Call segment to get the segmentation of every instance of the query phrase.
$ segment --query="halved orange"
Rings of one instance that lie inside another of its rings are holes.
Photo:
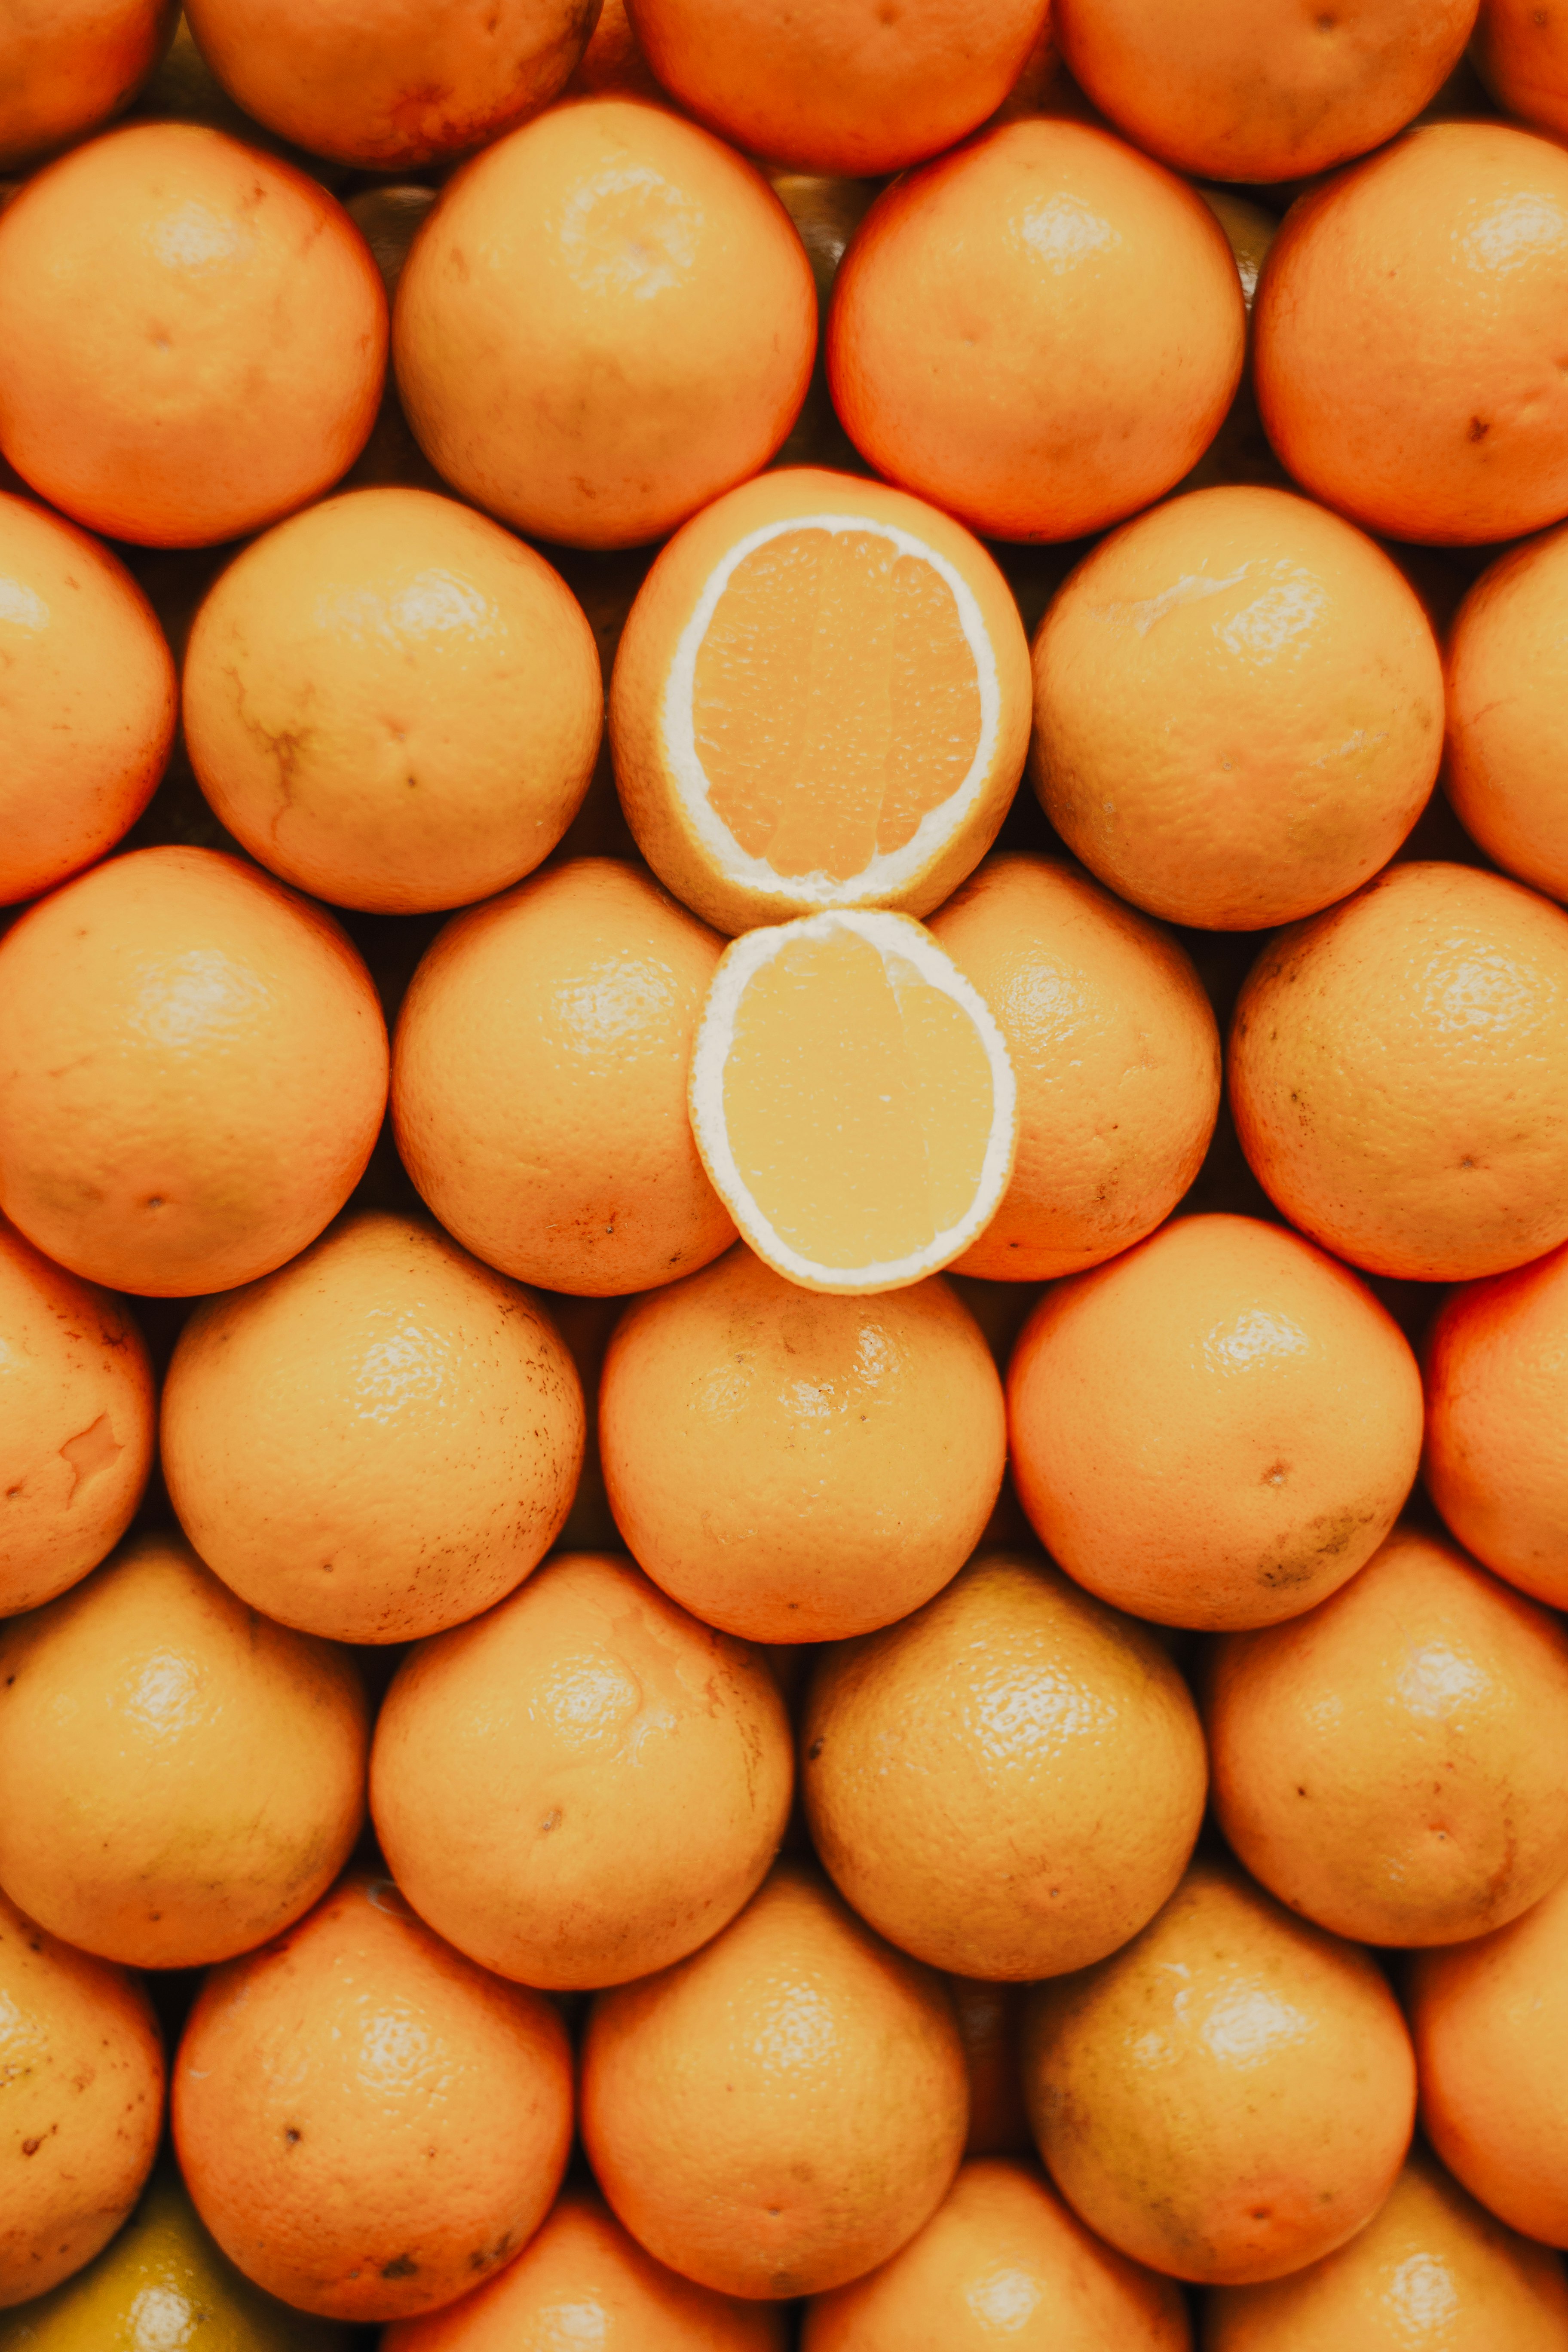
[[[888,911],[837,909],[745,933],[723,953],[712,981],[690,1067],[689,1107],[694,1136],[711,1181],[750,1247],[784,1277],[810,1289],[852,1294],[876,1293],[918,1282],[961,1255],[994,1215],[1010,1179],[1016,1145],[1016,1081],[1002,1034],[983,998],[917,920]]]
[[[922,915],[945,899],[990,847],[1021,775],[1031,719],[1027,644],[1013,594],[989,553],[962,525],[920,499],[868,479],[804,467],[764,475],[720,498],[679,530],[655,562],[629,614],[611,682],[610,721],[617,785],[637,845],[667,887],[706,920],[730,934],[836,906],[887,906]]]

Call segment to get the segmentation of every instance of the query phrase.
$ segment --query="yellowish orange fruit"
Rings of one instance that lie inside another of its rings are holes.
[[[200,1307],[183,1328],[162,1400],[162,1465],[175,1510],[201,1559],[243,1599],[282,1623],[340,1640],[381,1643],[418,1639],[487,1609],[519,1584],[549,1549],[565,1517],[584,1454],[584,1404],[573,1360],[542,1305],[421,1220],[368,1212],[349,1220],[268,1280]]]
[[[716,1191],[752,1249],[794,1283],[839,1294],[874,1294],[920,1280],[958,1258],[994,1215],[1012,1175],[1016,1148],[1016,1087],[1005,1043],[985,1002],[923,926],[905,915],[838,908],[746,933],[727,948],[711,982],[690,1065],[691,1129]]]
[[[559,1554],[499,1608],[421,1646],[402,1665],[378,1717],[371,1789],[377,1832],[390,1868],[418,1913],[463,1952],[501,1975],[537,1986],[583,1990],[626,1981],[680,1959],[722,1927],[753,1894],[774,1857],[788,1817],[794,1774],[789,1719],[763,1658],[687,1615],[623,1559]]]
[[[1207,1718],[1218,1822],[1247,1869],[1291,1907],[1343,1937],[1394,1947],[1448,1945],[1489,1930],[1530,1907],[1568,1873],[1568,1635],[1558,1622],[1441,1542],[1411,1529],[1395,1531],[1350,1584],[1289,1623],[1221,1638],[1211,1658]]]
[[[1163,1222],[1196,1176],[1213,1132],[1220,1095],[1220,1045],[1215,1016],[1186,952],[1171,935],[1062,861],[1012,851],[992,856],[930,919],[933,938],[984,998],[1003,1036],[1017,1087],[1018,1143],[1011,1181],[989,1223],[953,1264],[953,1271],[1005,1282],[1035,1282],[1098,1264],[1141,1240]]]
[[[0,1076],[0,1211],[52,1259],[94,1282],[155,1296],[186,1296],[227,1288],[269,1272],[306,1246],[344,1203],[370,1158],[385,1103],[388,1057],[384,1024],[366,966],[330,915],[236,857],[210,850],[171,845],[145,849],[103,863],[27,911],[0,940],[0,1030],[7,1043]]]
[[[549,2210],[565,2167],[572,2134],[572,2060],[562,2020],[543,1995],[494,1979],[460,1956],[414,1917],[390,1880],[356,1873],[282,1938],[208,1975],[191,2013],[173,2069],[173,2120],[180,2167],[202,2220],[228,2256],[259,2286],[308,2312],[353,2320],[387,2320],[434,2309],[461,2295],[524,2245]]]
[[[1141,1937],[1095,1968],[1040,1988],[1031,2017],[1025,2077],[1034,2131],[1056,2184],[1090,2229],[1133,2259],[1194,2283],[1233,2286],[1283,2276],[1352,2239],[1383,2205],[1405,2159],[1414,2119],[1416,2074],[1408,2034],[1388,1985],[1369,1954],[1295,1918],[1231,1868],[1201,1861]]]
[[[614,1297],[667,1284],[712,1260],[734,1240],[734,1223],[710,1183],[692,1137],[686,1102],[690,1052],[722,942],[627,860],[599,856],[569,859],[498,900],[458,916],[439,933],[418,967],[400,1013],[394,1054],[393,1115],[400,1156],[431,1210],[464,1245],[504,1273],[563,1292]]]
[[[482,516],[422,489],[386,487],[346,493],[292,518],[250,545],[222,574],[197,614],[183,670],[185,741],[200,784],[221,822],[258,861],[290,883],[335,903],[395,915],[465,904],[512,885],[556,846],[585,793],[601,736],[602,687],[594,635],[575,598],[541,556]]]
[[[157,63],[178,14],[177,0],[48,0],[45,6],[16,0],[0,30],[0,169],[9,170],[97,129],[128,104]]]
[[[140,1968],[195,1968],[252,1949],[304,1913],[325,1891],[350,1855],[363,1821],[369,1730],[364,1693],[352,1659],[328,1644],[284,1629],[240,1603],[175,1537],[142,1537],[50,1606],[0,1624],[0,1783],[10,1794],[0,1814],[0,1885],[32,1917],[79,1948]]]
[[[1006,1444],[1001,1385],[986,1343],[970,1313],[940,1277],[871,1300],[840,1299],[792,1286],[742,1248],[700,1274],[629,1304],[610,1341],[600,1390],[600,1442],[608,1498],[626,1545],[653,1580],[703,1621],[751,1640],[776,1643],[843,1639],[905,1616],[953,1577],[980,1538],[1001,1485]]]
[[[144,1487],[153,1456],[155,1405],[152,1370],[140,1331],[122,1302],[52,1263],[0,1218],[0,1618],[48,1601],[95,1566],[125,1531]]]
[[[1005,2346],[1033,2352],[1070,2346],[1073,2352],[1187,2352],[1192,2335],[1178,2287],[1141,2269],[1092,2235],[1030,2166],[994,2159],[965,2164],[938,2212],[908,2245],[869,2274],[812,2301],[802,2337],[803,2352],[989,2352]]]
[[[86,2263],[109,2241],[133,2207],[157,2150],[163,2122],[164,2064],[156,2024],[144,1990],[121,1970],[68,1948],[27,1918],[0,1892],[0,2082],[6,2093],[0,2118],[0,2160],[5,2164],[5,2193],[0,2207],[0,2311],[41,2294]]]
[[[803,1784],[813,1843],[843,1895],[879,1934],[933,1967],[981,1979],[1030,1980],[1088,1966],[1126,1943],[1172,1895],[1186,1866],[1202,1821],[1207,1777],[1203,1736],[1188,1690],[1152,1632],[1095,1602],[1049,1566],[1005,1553],[984,1553],[921,1610],[888,1629],[826,1650],[816,1668],[802,1725]]]
[[[670,888],[704,919],[731,933],[833,906],[885,906],[921,916],[949,896],[994,839],[1022,772],[1029,729],[1026,642],[1011,590],[985,551],[940,510],[882,485],[812,466],[763,475],[706,507],[660,552],[632,607],[616,659],[610,710],[617,789],[640,849]]]
[[[1568,802],[1554,755],[1557,715],[1568,688],[1568,531],[1557,530],[1505,552],[1474,583],[1455,617],[1447,649],[1447,737],[1443,784],[1451,805],[1470,835],[1507,872],[1557,898],[1568,898]]]
[[[582,2131],[595,2176],[621,2221],[658,2260],[718,2292],[756,2300],[820,2292],[881,2263],[929,2220],[947,2190],[962,2158],[968,2105],[963,2053],[942,1981],[880,1942],[804,1864],[780,1864],[745,1910],[714,1940],[679,1965],[597,1999],[583,2052]]]

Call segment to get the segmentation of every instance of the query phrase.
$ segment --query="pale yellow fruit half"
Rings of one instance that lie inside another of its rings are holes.
[[[1016,1082],[1003,1037],[984,1002],[918,920],[885,911],[837,909],[749,932],[731,943],[716,969],[692,1060],[689,1099],[693,1132],[710,1179],[751,1248],[788,1279],[814,1289],[868,1295],[914,1283],[958,1257],[994,1215],[1011,1176],[1016,1144]]]

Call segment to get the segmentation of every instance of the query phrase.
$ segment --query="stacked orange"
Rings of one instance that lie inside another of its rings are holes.
[[[0,6],[0,2352],[172,2344],[499,2352],[592,2341],[625,2352],[1030,2352],[1568,2350],[1568,804],[1559,778],[1568,547],[1568,52],[1552,12],[1475,0],[387,0],[368,15],[268,0]]]

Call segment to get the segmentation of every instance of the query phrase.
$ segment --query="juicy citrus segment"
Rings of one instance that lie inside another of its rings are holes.
[[[690,1090],[692,1129],[716,1189],[751,1246],[781,1274],[808,1287],[868,1293],[912,1283],[952,1261],[992,1217],[1009,1180],[1016,1149],[1016,1083],[1002,1036],[984,1002],[914,919],[892,913],[837,910],[748,933],[731,946],[718,966],[693,1060]]]
[[[677,646],[663,709],[664,750],[688,815],[702,843],[730,876],[769,889],[786,879],[805,901],[826,904],[896,888],[923,864],[981,796],[995,760],[1002,693],[989,633],[973,591],[948,558],[900,527],[865,516],[832,512],[778,520],[741,537],[710,575]]]

